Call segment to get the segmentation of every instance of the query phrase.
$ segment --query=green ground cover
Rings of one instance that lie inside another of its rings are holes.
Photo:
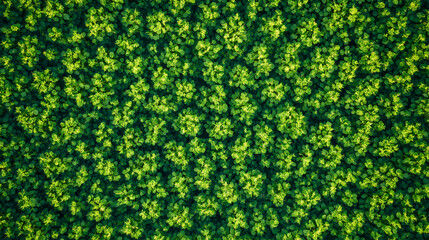
[[[414,0],[371,1],[355,0],[259,0],[239,1],[157,0],[135,1],[113,0],[2,0],[0,4],[0,239],[350,239],[429,239],[429,6],[426,1]]]

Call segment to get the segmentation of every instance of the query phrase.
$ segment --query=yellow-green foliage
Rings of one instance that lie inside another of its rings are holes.
[[[154,0],[45,0],[1,0],[0,9],[0,239],[291,239],[429,239],[429,4],[422,0]]]

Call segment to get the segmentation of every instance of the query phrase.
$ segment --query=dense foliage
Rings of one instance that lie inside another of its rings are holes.
[[[7,239],[429,239],[429,4],[420,0],[338,0],[334,1],[284,0],[144,0],[136,1],[114,0],[2,0],[0,4],[1,29],[0,34],[0,238]]]

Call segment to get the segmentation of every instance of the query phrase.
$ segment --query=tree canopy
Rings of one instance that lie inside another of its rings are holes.
[[[429,239],[429,4],[421,0],[199,0],[64,0],[2,0],[0,9],[0,239],[7,239],[365,239]]]

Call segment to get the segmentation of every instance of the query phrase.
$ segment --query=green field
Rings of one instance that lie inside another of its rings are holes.
[[[361,0],[110,0],[1,0],[0,8],[0,239],[80,239],[84,240],[171,239],[274,239],[407,239],[429,239],[429,3],[424,0],[365,1]]]

